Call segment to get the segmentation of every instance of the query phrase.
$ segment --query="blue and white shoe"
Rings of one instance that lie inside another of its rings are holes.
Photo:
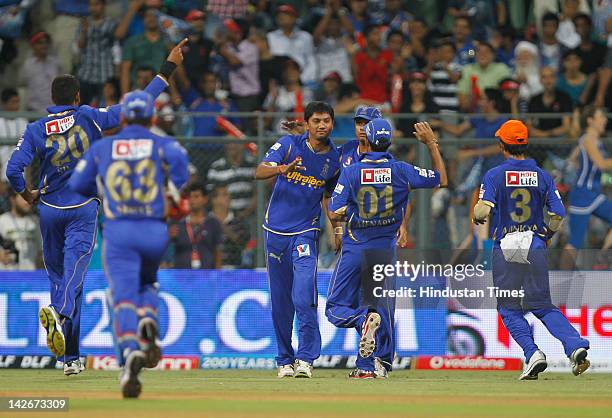
[[[583,374],[590,366],[590,362],[587,358],[588,352],[587,354],[587,349],[583,348],[579,348],[573,352],[570,356],[570,360],[572,367],[572,373],[576,376]]]
[[[141,370],[145,367],[146,357],[145,353],[139,350],[131,351],[127,354],[126,363],[120,375],[120,386],[124,398],[137,398],[140,394],[142,389],[142,385],[138,377]]]
[[[47,333],[47,345],[49,349],[56,357],[60,357],[64,355],[66,346],[65,337],[63,333],[59,316],[52,306],[48,306],[40,309],[39,314],[39,321]]]

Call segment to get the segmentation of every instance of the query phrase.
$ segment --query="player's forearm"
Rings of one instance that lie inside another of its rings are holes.
[[[272,166],[264,164],[260,164],[256,169],[255,174],[255,180],[264,180],[269,179],[275,177],[280,174],[280,166]]]
[[[448,181],[446,169],[444,162],[437,143],[432,143],[427,145],[432,161],[432,165],[434,170],[438,172],[440,176],[440,187],[444,188],[448,186]]]

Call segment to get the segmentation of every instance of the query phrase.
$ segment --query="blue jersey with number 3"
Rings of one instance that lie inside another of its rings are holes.
[[[167,177],[178,188],[182,187],[188,179],[188,159],[185,151],[175,139],[156,136],[143,126],[129,125],[116,135],[95,143],[78,164],[69,182],[70,189],[87,196],[95,194],[98,184],[101,188],[105,214],[108,219],[162,219],[165,214],[165,181]]]
[[[561,198],[550,174],[538,167],[533,159],[519,160],[510,158],[500,165],[488,171],[484,176],[479,198],[493,207],[490,232],[493,239],[499,241],[508,233],[519,231],[532,231],[537,234],[542,234],[544,230],[544,208],[548,207],[549,213],[565,217],[565,210]]]
[[[365,153],[359,162],[346,167],[342,170],[329,206],[329,210],[339,214],[346,214],[347,222],[343,243],[366,243],[378,246],[391,246],[395,239],[403,218],[410,190],[421,188],[433,188],[440,185],[440,174],[436,171],[419,168],[404,162],[395,160],[391,154],[378,152]]]
[[[21,193],[26,187],[23,173],[37,155],[41,162],[39,188],[42,202],[52,206],[63,208],[79,206],[94,196],[82,196],[72,191],[67,187],[67,183],[78,162],[93,143],[102,137],[102,131],[119,126],[121,105],[116,105],[101,109],[84,106],[53,106],[48,109],[50,115],[28,125],[7,164],[6,173],[9,181],[16,192]],[[160,76],[154,78],[145,90],[155,98],[168,86]]]

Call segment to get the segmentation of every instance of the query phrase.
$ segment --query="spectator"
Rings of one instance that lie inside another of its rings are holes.
[[[570,50],[564,55],[563,62],[563,73],[561,74],[557,83],[557,88],[568,95],[572,100],[573,106],[586,103],[586,96],[585,92],[588,84],[588,77],[580,70],[582,63],[580,56],[575,50]]]
[[[130,0],[128,7],[119,23],[115,32],[115,39],[122,40],[128,37],[144,34],[144,26],[142,17],[147,9],[145,5],[147,0]]]
[[[497,48],[496,53],[496,61],[504,64],[513,69],[515,65],[515,59],[516,35],[515,30],[511,27],[504,27],[499,30],[494,32],[491,38],[491,44]]]
[[[275,25],[273,17],[274,16],[271,10],[271,1],[267,0],[259,0],[255,2],[253,10],[250,12],[248,20],[253,24],[254,28],[267,32],[273,30]]]
[[[557,114],[570,113],[573,111],[572,100],[567,94],[557,88],[557,77],[555,69],[550,67],[544,67],[541,71],[541,83],[543,87],[543,92],[535,96],[530,100],[528,110],[531,113],[548,113]],[[571,124],[571,116],[565,115],[558,118],[533,118],[528,122],[530,135],[534,137],[561,137],[569,133]]]
[[[155,70],[149,66],[142,66],[136,69],[136,76],[133,84],[129,89],[137,89],[144,90],[148,84],[152,81],[156,74]]]
[[[476,63],[463,67],[462,76],[458,84],[459,101],[461,108],[467,111],[472,111],[479,100],[482,91],[487,88],[496,88],[500,80],[510,77],[510,70],[505,64],[493,62],[494,54],[492,46],[485,42],[479,44],[476,53]]]
[[[73,68],[73,61],[74,57],[73,52],[74,35],[79,27],[81,20],[89,14],[88,1],[80,0],[54,0],[54,9],[56,14],[53,20],[53,26],[48,28],[53,35],[54,45],[56,49],[56,55],[60,67],[66,71],[72,72]]]
[[[409,40],[413,56],[416,60],[418,69],[424,68],[427,62],[427,53],[429,48],[430,38],[430,32],[425,21],[420,18],[416,18],[410,22],[410,35]]]
[[[503,27],[506,23],[506,19],[507,11],[503,0],[484,1],[480,0],[449,0],[447,13],[455,18],[460,17],[465,17],[470,19],[472,24],[475,29],[474,34],[478,40],[485,40],[489,38],[493,29],[497,27]]]
[[[413,55],[413,49],[411,44],[406,41],[402,32],[398,30],[392,30],[387,33],[386,45],[392,56],[392,64],[390,70],[391,74],[397,74],[402,75],[406,72],[418,71],[420,67],[416,59]]]
[[[170,226],[169,235],[174,245],[174,267],[180,269],[217,269],[221,268],[223,256],[220,249],[223,238],[222,226],[215,216],[207,216],[206,211],[208,203],[208,197],[204,185],[200,183],[194,183],[188,189],[188,198],[190,207],[189,214],[185,219]]]
[[[314,100],[319,101],[323,101],[329,104],[333,107],[336,108],[341,98],[342,83],[342,79],[339,73],[334,71],[330,73],[323,77],[322,84],[319,89],[315,91]]]
[[[559,27],[557,31],[556,36],[560,43],[564,45],[567,48],[572,49],[577,47],[580,43],[580,37],[576,30],[576,28],[573,20],[579,11],[579,0],[564,0],[563,7]]]
[[[454,19],[452,31],[453,35],[453,41],[455,44],[455,48],[457,52],[457,60],[460,65],[463,66],[474,63],[475,50],[475,46],[472,41],[471,21],[466,17],[459,16]]]
[[[77,73],[80,83],[81,104],[91,104],[94,99],[99,100],[104,82],[115,74],[113,48],[115,42],[114,35],[117,24],[114,20],[105,17],[105,8],[106,0],[89,0],[89,16],[82,19],[76,33],[77,47],[81,58]]]
[[[558,71],[561,66],[562,57],[567,48],[557,40],[556,36],[559,26],[559,18],[555,13],[547,12],[542,19],[542,37],[538,44],[540,55],[540,62],[543,67],[549,67]]]
[[[526,112],[528,108],[528,101],[520,96],[520,90],[521,84],[515,79],[511,78],[507,78],[500,81],[499,85],[499,89],[502,94],[504,101],[504,105],[499,110],[503,113],[509,113],[513,114],[515,118],[519,118],[522,114]]]
[[[159,68],[166,58],[169,46],[161,31],[156,10],[152,8],[145,9],[143,20],[145,32],[141,35],[136,35],[128,38],[123,47],[120,79],[122,95],[130,91],[130,87],[136,76],[136,70],[141,67],[147,66],[155,69]]]
[[[246,16],[247,8],[249,4],[248,0],[209,0],[207,4],[207,11],[211,14],[215,15],[221,19],[242,19]]]
[[[461,67],[457,62],[455,58],[456,54],[455,44],[449,40],[440,43],[434,50],[434,62],[430,71],[428,83],[428,90],[431,94],[433,102],[437,105],[441,112],[450,113],[456,113],[459,109],[459,103],[457,95],[457,83],[461,77]]]
[[[328,8],[333,8],[339,10],[342,5],[340,0],[326,0],[325,8],[322,5],[322,0],[306,0],[304,6],[302,15],[300,19],[300,28],[305,31],[312,34],[318,24],[325,14],[325,9]]]
[[[283,66],[288,57],[272,55],[270,51],[268,40],[266,34],[262,31],[252,28],[249,37],[252,43],[258,48],[259,54],[259,70],[260,86],[262,91],[260,97],[260,103],[262,103],[267,96],[269,91],[270,84],[273,80],[276,86],[282,83],[283,73]]]
[[[416,71],[409,74],[407,85],[403,88],[404,96],[400,110],[400,113],[429,114],[438,113],[439,109],[427,89],[427,77],[425,73]],[[400,119],[397,125],[399,131],[398,135],[405,137],[411,137],[415,124],[423,120],[431,120],[430,116],[426,115],[421,118]]]
[[[246,153],[244,144],[240,143],[229,143],[225,145],[225,156],[213,162],[208,173],[207,180],[213,186],[221,185],[226,187],[230,197],[230,204],[229,209],[236,215],[238,219],[246,219],[254,212],[256,203],[255,200],[253,179],[255,173],[256,163],[252,156]]]
[[[40,267],[41,253],[41,243],[38,222],[37,218],[32,214],[32,207],[20,196],[10,189],[9,193],[11,210],[0,215],[0,270],[34,270]]]
[[[28,110],[34,110],[42,112],[46,111],[47,107],[52,106],[51,95],[51,83],[54,78],[62,73],[58,60],[55,55],[49,53],[51,38],[46,32],[39,32],[30,37],[30,43],[32,50],[32,55],[25,60],[21,74],[22,78],[21,83],[26,86],[27,100],[27,106]]]
[[[185,20],[190,24],[191,28],[188,35],[189,43],[183,49],[184,60],[183,65],[191,83],[196,86],[199,77],[205,72],[210,71],[210,56],[214,48],[214,42],[204,37],[205,29],[205,25],[207,17],[205,13],[199,10],[193,9],[186,15]]]
[[[608,28],[609,22],[611,22],[612,14],[612,1],[608,0],[600,0],[596,1],[593,1],[593,14],[592,12],[595,37],[597,42],[609,45],[610,35]]]
[[[0,138],[7,140],[12,140],[16,143],[18,138],[22,135],[28,123],[27,118],[19,117],[2,116],[0,119]],[[0,95],[1,105],[2,112],[18,112],[20,109],[20,98],[17,91],[12,88],[7,88],[2,91]],[[6,146],[0,146],[0,179],[7,182],[6,171],[6,164],[12,153],[14,146]]]
[[[367,27],[375,23],[374,21],[368,12],[368,0],[351,0],[348,2],[350,11],[347,15],[352,27],[352,31],[351,35],[355,35],[356,38],[359,39],[360,34],[366,35],[364,33]]]
[[[339,10],[335,10],[330,4],[325,9],[325,13],[317,25],[313,33],[313,39],[315,46],[315,53],[318,70],[317,80],[332,72],[338,72],[344,82],[352,82],[351,66],[349,56],[345,46],[347,39],[342,37],[342,22],[346,20],[346,16],[340,17]],[[333,1],[329,3],[335,4]]]
[[[582,64],[580,70],[588,76],[595,73],[604,64],[607,52],[607,47],[596,43],[592,42],[592,22],[590,17],[585,14],[579,14],[574,17],[574,23],[576,30],[580,37],[580,43],[575,49],[576,53],[582,58]]]
[[[246,112],[254,111],[260,107],[260,96],[261,90],[259,76],[259,52],[257,46],[248,39],[244,38],[241,27],[234,20],[228,19],[223,22],[228,32],[228,39],[221,41],[218,47],[219,54],[226,60],[230,67],[229,75],[230,89],[233,100],[239,111]]]
[[[381,33],[380,26],[376,25],[372,25],[365,29],[364,34],[366,41],[366,46],[364,50],[357,52],[353,49],[349,51],[352,61],[352,69],[356,83],[362,98],[373,100],[379,103],[383,103],[389,100],[388,89],[388,69],[392,62],[392,53],[388,50],[384,50],[380,47],[381,43]]]
[[[302,70],[301,75],[301,79],[304,84],[309,87],[316,82],[317,72],[317,66],[314,51],[314,46],[312,36],[308,33],[297,28],[296,26],[297,14],[294,8],[288,5],[282,5],[277,10],[277,23],[280,28],[267,34],[270,50],[273,55],[282,55],[289,56],[297,62]]]
[[[413,17],[410,13],[402,9],[402,0],[385,0],[384,14],[383,21],[383,25],[389,28],[389,30],[393,30],[400,31],[405,36],[410,35],[409,24]]]
[[[289,57],[284,65],[283,78],[283,83],[280,87],[273,83],[269,89],[269,93],[264,102],[263,106],[265,110],[272,112],[291,112],[302,113],[307,103],[311,101],[312,97],[311,91],[302,88],[300,80],[300,68],[297,62],[296,62]],[[280,118],[277,118],[274,123],[274,128],[278,133],[283,132],[280,128]]]
[[[121,94],[120,91],[120,80],[116,77],[111,77],[104,82],[102,89],[102,96],[100,101],[97,106],[100,107],[108,107],[119,103]]]
[[[516,65],[513,77],[519,82],[520,86],[519,94],[521,99],[528,102],[531,97],[542,92],[542,87],[540,83],[540,74],[538,58],[538,50],[535,44],[525,41],[520,41],[515,48]]]
[[[220,246],[220,250],[223,255],[222,266],[239,267],[243,266],[242,255],[247,243],[250,238],[250,233],[248,225],[243,219],[236,217],[231,209],[231,199],[228,187],[222,184],[216,184],[211,194],[212,206],[211,216],[215,218],[222,225],[223,235],[223,240]]]

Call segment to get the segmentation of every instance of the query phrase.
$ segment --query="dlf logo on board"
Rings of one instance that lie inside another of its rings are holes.
[[[529,171],[506,171],[506,187],[538,187],[538,177],[537,172]]]
[[[391,184],[391,168],[378,168],[376,169],[361,169],[361,184]]]

